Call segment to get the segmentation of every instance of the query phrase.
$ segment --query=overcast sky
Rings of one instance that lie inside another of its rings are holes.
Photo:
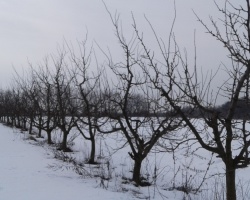
[[[102,0],[0,0],[0,71],[0,83],[3,87],[9,83],[13,72],[12,66],[19,70],[27,67],[29,61],[34,64],[38,63],[47,55],[55,52],[58,45],[62,44],[64,39],[71,42],[84,39],[87,30],[90,43],[94,40],[104,49],[108,47],[116,54],[116,40],[113,27]],[[203,20],[209,22],[209,15],[217,17],[217,11],[212,0],[176,0],[177,16],[175,27],[175,32],[177,40],[182,47],[186,47],[191,52],[193,49],[193,38],[194,30],[196,30],[198,57],[198,64],[208,69],[216,69],[225,58],[225,52],[223,48],[206,33],[204,29],[198,22],[192,10],[194,10]],[[154,27],[160,37],[167,38],[174,15],[174,7],[173,0],[104,0],[111,13],[120,13],[120,17],[124,28],[125,35],[130,33],[132,20],[131,17],[131,12],[133,12],[139,28],[144,31],[149,43],[154,41],[149,32],[149,27],[144,17],[145,14]]]

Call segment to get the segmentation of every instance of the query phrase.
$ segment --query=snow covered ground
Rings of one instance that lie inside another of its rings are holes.
[[[30,141],[23,141],[23,135],[18,132],[14,131],[11,128],[0,125],[0,160],[0,199],[3,200],[60,200],[67,200],[72,199],[77,200],[88,199],[95,200],[106,199],[121,200],[130,199],[126,193],[120,193],[107,190],[98,187],[98,183],[94,180],[87,180],[82,178],[77,174],[70,170],[53,170],[47,166],[59,162],[52,157],[50,153],[46,149],[36,145],[26,144]]]
[[[128,154],[129,148],[127,147],[120,149],[124,141],[118,135],[114,134],[97,138],[97,157],[102,164],[98,165],[92,165],[84,164],[83,170],[83,175],[79,175],[72,164],[63,162],[62,160],[55,159],[55,156],[60,156],[54,148],[49,146],[44,143],[38,143],[32,140],[27,140],[27,134],[22,133],[17,129],[13,129],[0,124],[0,200],[65,200],[73,199],[78,200],[87,199],[94,200],[151,199],[162,200],[160,199],[177,200],[189,199],[196,200],[212,200],[219,196],[217,199],[223,199],[223,189],[224,185],[223,164],[220,159],[213,157],[209,154],[201,149],[182,149],[178,151],[174,155],[170,153],[151,153],[143,164],[142,171],[142,175],[148,179],[153,184],[148,187],[136,187],[130,182],[125,180],[131,177],[131,170],[133,165]],[[68,156],[74,158],[83,164],[89,153],[89,144],[80,136],[73,134],[70,137],[75,138],[73,147],[74,152],[65,154]],[[237,171],[238,192],[240,195],[239,199],[249,199],[250,179],[250,168]],[[210,179],[205,179],[200,191],[196,194],[186,194],[182,191],[170,189],[174,187],[181,189],[182,186],[187,186],[190,190],[198,188],[203,181],[205,175]],[[59,133],[54,133],[54,141],[59,140]],[[209,161],[213,163],[207,171]],[[102,177],[110,177],[110,179],[100,178]],[[153,173],[158,177],[152,177]],[[221,172],[221,176],[217,175]]]

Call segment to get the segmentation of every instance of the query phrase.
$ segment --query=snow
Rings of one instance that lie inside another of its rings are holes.
[[[98,185],[95,181],[82,179],[81,177],[72,171],[68,170],[61,171],[57,170],[55,171],[47,167],[51,164],[55,164],[57,161],[45,149],[35,145],[27,144],[28,142],[22,140],[23,135],[17,132],[15,134],[11,128],[0,125],[0,131],[1,135],[0,144],[0,157],[1,161],[0,172],[0,200],[43,200],[47,199],[56,200],[65,200],[72,199],[76,200],[89,199],[94,200],[105,199],[118,200],[129,199],[127,194],[109,191],[97,187]]]
[[[85,175],[80,175],[76,173],[72,164],[64,162],[55,158],[56,152],[55,147],[48,146],[40,140],[40,143],[28,139],[28,133],[22,133],[17,129],[8,127],[0,124],[0,157],[1,161],[0,170],[0,200],[43,200],[47,199],[56,200],[67,200],[71,199],[78,200],[82,199],[101,200],[150,199],[163,200],[161,199],[176,200],[188,199],[197,200],[210,200],[215,199],[215,195],[223,195],[222,189],[225,187],[224,167],[222,161],[204,150],[198,148],[198,144],[194,144],[192,149],[181,149],[175,152],[175,154],[163,152],[159,153],[155,153],[156,147],[153,151],[143,163],[142,171],[142,175],[150,180],[152,185],[148,187],[136,187],[130,182],[125,180],[131,178],[131,172],[133,164],[128,154],[129,150],[129,146],[119,149],[124,143],[123,138],[116,134],[97,137],[97,160],[102,164],[98,165],[92,165],[84,164]],[[65,154],[68,156],[74,158],[79,162],[84,163],[89,154],[89,143],[80,136],[76,132],[72,131],[71,137],[74,152]],[[250,172],[249,168],[237,170],[237,187],[239,199],[249,199],[250,184],[249,177]],[[194,189],[198,187],[202,181],[205,174],[207,178],[201,187],[201,191],[194,195],[171,189],[180,187],[186,184]],[[53,134],[53,141],[60,141],[60,132],[58,131]],[[206,173],[206,170],[210,161],[213,163]],[[154,171],[157,176],[157,180],[153,178]],[[99,177],[112,177],[109,179],[103,179]]]

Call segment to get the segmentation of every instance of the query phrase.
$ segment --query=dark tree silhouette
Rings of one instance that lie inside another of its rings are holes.
[[[202,148],[217,155],[225,163],[226,189],[227,200],[236,200],[236,186],[235,182],[236,170],[248,166],[250,159],[249,155],[250,139],[250,132],[246,127],[249,122],[246,118],[243,120],[236,120],[237,110],[241,103],[240,97],[247,102],[249,101],[250,47],[250,2],[246,0],[245,3],[239,3],[235,6],[229,1],[225,1],[225,6],[221,7],[215,4],[224,17],[221,23],[215,20],[211,16],[211,28],[207,25],[197,16],[198,21],[203,25],[208,33],[224,46],[228,53],[228,57],[231,61],[231,65],[225,66],[225,80],[218,88],[217,93],[213,92],[211,86],[214,76],[204,75],[199,76],[195,57],[195,63],[193,67],[188,64],[186,52],[182,53],[174,37],[172,30],[169,37],[168,44],[163,44],[156,34],[155,30],[152,28],[161,52],[162,58],[161,62],[158,61],[147,47],[144,42],[135,25],[137,37],[144,49],[143,55],[140,64],[151,81],[172,108],[183,120]],[[216,102],[218,96],[228,97],[228,107],[223,114],[216,108]],[[198,112],[204,123],[204,128],[200,129],[196,123],[196,119],[190,117],[193,111]],[[189,109],[184,112],[184,106]]]

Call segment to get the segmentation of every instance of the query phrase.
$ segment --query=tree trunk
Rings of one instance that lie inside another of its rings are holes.
[[[68,150],[67,145],[67,139],[68,133],[64,131],[63,134],[63,139],[61,145],[61,150],[65,152],[69,151]]]
[[[91,164],[95,164],[96,163],[95,160],[95,140],[93,137],[91,140],[91,152],[90,157],[88,163]]]
[[[41,138],[42,136],[42,130],[39,126],[38,131],[38,137]]]
[[[236,171],[235,167],[230,164],[226,164],[226,192],[227,200],[236,200],[236,192],[235,175]]]
[[[51,135],[52,130],[48,130],[47,133],[47,143],[49,144],[53,144],[52,140]]]
[[[41,126],[42,128],[42,118],[40,114],[39,118],[39,122],[38,133],[38,137],[41,138],[42,136],[42,131]]]
[[[33,123],[33,119],[31,119],[30,122],[29,130],[29,134],[32,134]]]
[[[23,127],[25,131],[27,128],[26,124],[27,122],[24,118],[23,121]]]
[[[12,119],[12,126],[15,127],[16,127],[16,118],[14,116]]]
[[[15,119],[12,115],[11,120],[11,126],[14,126],[15,125],[14,121]]]
[[[20,118],[18,115],[17,120],[17,127],[20,128],[21,127]]]
[[[132,179],[138,186],[141,185],[141,176],[140,174],[142,161],[141,159],[135,158],[134,161],[133,177]]]

